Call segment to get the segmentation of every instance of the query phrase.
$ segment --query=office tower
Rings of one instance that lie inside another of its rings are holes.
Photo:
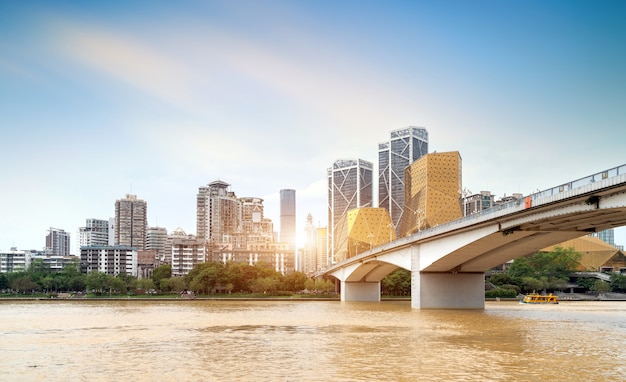
[[[70,234],[61,229],[50,227],[48,235],[46,237],[46,250],[50,255],[55,256],[70,256]]]
[[[230,186],[228,183],[219,180],[208,184],[206,187],[200,187],[197,196],[197,238],[205,240],[206,243],[213,245],[220,243],[224,240],[224,235],[237,233],[239,218],[239,204],[235,193],[229,190]]]
[[[409,126],[409,127],[392,131],[391,130],[389,142],[379,143],[378,152],[379,157],[378,200],[378,207],[386,208],[389,212],[397,233],[404,207],[405,185],[405,169],[416,160],[428,153],[428,133],[425,128]]]
[[[350,160],[338,160],[334,162],[332,167],[327,169],[328,181],[328,205],[329,253],[332,263],[336,262],[334,257],[335,249],[343,229],[339,225],[349,210],[360,207],[371,207],[373,200],[373,167],[372,163],[361,159]]]
[[[139,250],[144,250],[145,248],[147,225],[147,204],[144,200],[138,199],[136,195],[127,194],[125,198],[116,200],[115,207],[115,225],[114,229],[115,235],[115,245],[129,246]]]
[[[288,243],[290,249],[295,251],[296,247],[296,194],[294,189],[282,189],[280,192],[280,241],[283,242]]]
[[[310,212],[307,216],[305,227],[305,238],[301,264],[299,264],[299,270],[305,273],[313,273],[319,269],[317,266],[317,258],[318,230],[313,223],[313,219]]]
[[[404,213],[400,225],[400,237],[409,235],[418,231],[436,226],[462,217],[461,195],[462,187],[462,173],[460,152],[433,153],[425,155],[409,166],[405,172],[406,188]]]

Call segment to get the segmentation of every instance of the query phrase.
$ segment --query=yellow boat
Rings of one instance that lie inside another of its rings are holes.
[[[551,293],[548,295],[541,295],[536,293],[532,293],[524,296],[523,300],[519,301],[522,303],[531,304],[558,304],[558,296],[556,296]]]

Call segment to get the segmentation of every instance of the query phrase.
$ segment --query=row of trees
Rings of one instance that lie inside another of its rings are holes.
[[[186,289],[205,295],[219,293],[257,293],[270,294],[299,292],[305,290],[317,293],[334,293],[335,285],[331,280],[312,279],[299,271],[284,275],[265,264],[250,265],[239,263],[221,263],[211,262],[199,264],[185,277],[172,277],[171,265],[163,265],[156,268],[151,279],[139,279],[133,276],[121,274],[113,276],[98,272],[84,274],[79,271],[80,267],[78,261],[65,267],[61,272],[53,272],[42,260],[34,260],[27,270],[5,274],[0,272],[0,290],[6,291],[10,290],[17,293],[48,293],[86,291],[102,294],[109,293],[127,293],[139,290],[149,292],[177,293]]]
[[[20,293],[54,293],[64,291],[93,291],[97,293],[127,293],[139,290],[168,293],[176,293],[188,289],[200,295],[223,293],[256,293],[272,295],[299,292],[306,290],[313,293],[335,293],[335,283],[329,280],[308,278],[304,273],[294,272],[284,275],[265,264],[256,264],[208,262],[196,265],[185,277],[172,277],[171,265],[163,265],[156,268],[151,279],[141,279],[123,274],[115,276],[94,272],[85,275],[79,271],[80,267],[78,261],[59,272],[53,272],[40,260],[35,260],[26,271],[4,274],[0,272],[0,290],[10,290]],[[558,291],[566,289],[570,275],[577,267],[582,254],[573,249],[557,247],[553,252],[538,252],[531,256],[516,259],[506,273],[494,274],[488,280],[498,288],[488,292],[487,297],[514,297],[518,294],[534,291]],[[397,269],[382,280],[381,287],[383,295],[402,296],[409,296],[411,292],[411,273],[403,269]],[[605,292],[626,292],[626,275],[613,274],[610,282],[588,278],[578,278],[578,285],[592,291]]]
[[[559,291],[566,290],[570,276],[578,267],[582,254],[571,248],[556,247],[553,252],[539,252],[527,257],[522,257],[515,260],[506,273],[491,275],[488,281],[499,287],[487,293],[487,297],[514,297],[518,294],[536,291]],[[580,278],[576,281],[578,285],[592,291],[605,292],[626,292],[626,276],[618,274],[613,274],[609,283],[598,279]]]

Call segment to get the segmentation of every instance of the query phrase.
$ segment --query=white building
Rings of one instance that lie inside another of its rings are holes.
[[[138,260],[138,251],[134,247],[117,245],[119,246],[101,246],[81,247],[81,270],[83,273],[100,272],[115,276],[119,274],[123,274],[137,276]]]

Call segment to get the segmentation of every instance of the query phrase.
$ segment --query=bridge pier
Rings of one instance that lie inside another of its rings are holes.
[[[411,286],[412,290],[411,303],[412,308],[417,309],[484,309],[484,303],[485,299],[484,290],[484,273],[422,273],[418,271],[412,271],[412,281]]]
[[[355,301],[380,302],[380,282],[351,282],[341,281],[341,301]]]

